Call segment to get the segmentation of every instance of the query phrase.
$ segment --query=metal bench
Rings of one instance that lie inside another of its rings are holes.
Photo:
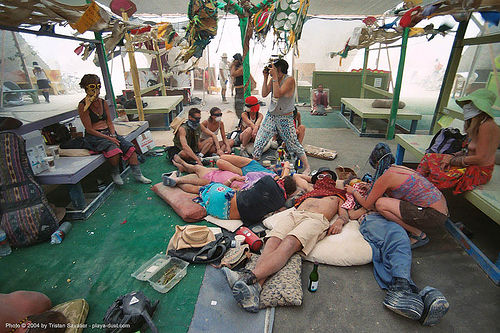
[[[343,119],[344,117],[345,122],[362,137],[385,137],[385,133],[366,133],[367,126],[366,119],[374,119],[389,120],[391,110],[383,108],[374,108],[371,106],[374,99],[348,98],[341,98],[341,110],[340,114]],[[411,120],[410,130],[398,125],[397,126],[398,128],[409,133],[415,133],[417,127],[418,121],[422,118],[421,114],[403,109],[399,109],[397,113],[397,119],[402,120]],[[361,127],[357,128],[353,122],[355,114],[361,118]],[[349,119],[346,118],[346,113],[349,109]]]
[[[64,184],[68,185],[68,190],[74,210],[68,210],[66,214],[66,219],[73,220],[87,219],[105,200],[112,193],[114,186],[113,182],[107,186],[97,197],[87,204],[83,190],[80,181],[105,162],[106,158],[101,154],[96,155],[75,157],[60,157],[56,163],[56,169],[53,171],[45,171],[35,176],[40,184]],[[129,134],[125,136],[129,142],[133,140],[146,130],[149,126],[147,121],[141,121],[139,127]],[[128,171],[128,168],[121,173],[124,174]]]

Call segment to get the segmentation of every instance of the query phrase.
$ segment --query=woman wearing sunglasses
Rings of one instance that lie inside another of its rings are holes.
[[[224,154],[231,154],[231,149],[234,144],[234,140],[227,139],[225,132],[224,124],[222,120],[222,111],[218,107],[214,107],[210,110],[210,114],[209,118],[201,123],[202,130],[200,139],[199,146],[200,151],[205,144],[207,140],[212,140],[213,144],[207,154],[214,153],[220,156]],[[219,131],[223,141],[218,141],[217,135],[218,137]]]
[[[86,95],[84,99],[79,102],[78,107],[79,116],[85,128],[85,139],[92,151],[101,152],[109,161],[112,167],[112,171],[111,175],[114,183],[118,185],[123,185],[123,181],[120,176],[119,164],[120,156],[124,161],[128,161],[130,165],[135,179],[143,184],[151,183],[151,180],[142,175],[134,145],[121,136],[117,135],[112,121],[107,103],[99,96],[101,85],[99,77],[93,74],[85,74],[81,80],[80,87],[85,89]]]

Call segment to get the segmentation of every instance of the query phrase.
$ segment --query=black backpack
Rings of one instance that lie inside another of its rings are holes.
[[[103,319],[105,325],[107,325],[106,332],[113,333],[123,332],[123,333],[139,331],[144,324],[147,323],[153,333],[159,332],[158,331],[151,318],[158,305],[159,301],[152,302],[140,291],[123,295],[116,299],[106,313]]]
[[[459,129],[448,127],[450,128],[444,128],[437,132],[432,139],[429,147],[427,148],[426,153],[452,154],[457,152],[462,149],[463,142],[466,136],[461,134]]]
[[[226,236],[222,234],[216,234],[216,240],[209,243],[201,248],[189,248],[176,250],[172,249],[168,251],[168,255],[176,257],[193,264],[206,264],[215,262],[222,259],[227,250],[230,246],[230,239]]]

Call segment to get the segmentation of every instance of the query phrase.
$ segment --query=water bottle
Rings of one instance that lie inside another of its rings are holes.
[[[68,222],[64,222],[64,223],[60,225],[60,226],[51,236],[51,244],[60,244],[64,238],[67,233],[71,230],[72,226],[72,224]]]
[[[5,256],[9,255],[12,251],[6,236],[6,234],[3,229],[0,228],[0,256]]]

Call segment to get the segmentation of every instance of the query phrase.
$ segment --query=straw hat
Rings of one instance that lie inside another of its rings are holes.
[[[492,109],[492,105],[493,106],[497,97],[495,93],[485,88],[482,88],[475,91],[470,94],[457,99],[456,103],[461,107],[470,102],[471,102],[480,110],[486,113],[492,117],[497,117],[500,115]]]
[[[170,240],[169,245],[168,243],[167,251],[171,249],[177,249],[175,250],[190,248],[197,248],[202,247],[213,241],[215,241],[215,237],[213,233],[207,226],[191,225],[182,226],[176,225],[176,229],[175,233]]]
[[[227,53],[223,53],[221,57],[222,58],[227,58]]]

